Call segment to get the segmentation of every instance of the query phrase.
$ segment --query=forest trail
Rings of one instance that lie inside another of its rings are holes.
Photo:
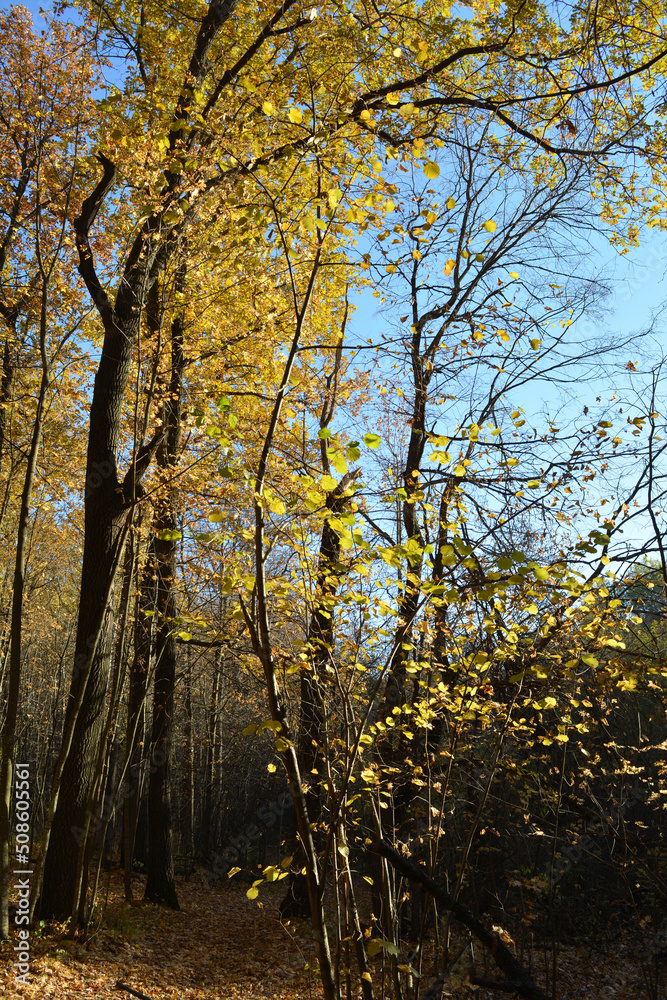
[[[316,1000],[321,994],[314,953],[306,924],[283,928],[275,913],[284,888],[279,884],[261,886],[259,900],[247,900],[244,885],[222,882],[211,884],[200,871],[178,885],[180,913],[143,903],[131,909],[124,901],[121,876],[115,870],[100,896],[108,898],[103,923],[85,944],[69,941],[53,933],[47,937],[31,936],[32,961],[29,986],[15,980],[11,967],[13,939],[0,947],[0,994],[8,1000],[31,998],[126,1000],[132,995],[116,986],[118,980],[154,1000],[173,998],[197,1000]],[[632,962],[629,946],[612,947],[608,955],[590,954],[588,948],[564,948],[559,957],[559,1000],[645,1000],[638,967]],[[458,975],[452,977],[442,995],[456,1000],[489,1000],[504,995],[465,986],[466,969],[462,961]],[[534,978],[543,983],[544,954],[533,961]],[[382,997],[378,963],[375,996]],[[143,879],[134,881],[137,897],[142,889]]]

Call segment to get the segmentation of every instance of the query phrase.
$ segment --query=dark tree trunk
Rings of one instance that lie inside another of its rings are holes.
[[[217,748],[217,723],[219,707],[221,679],[220,664],[220,651],[216,649],[215,664],[208,723],[208,735],[206,751],[206,761],[204,777],[204,796],[202,820],[201,857],[204,862],[210,862],[214,848],[213,816],[217,782],[216,756]]]
[[[10,335],[8,331],[4,344],[2,368],[2,377],[0,381],[0,466],[2,465],[5,443],[7,411],[7,405],[10,402],[14,372],[14,366],[12,356],[12,349],[10,341]]]
[[[170,796],[170,772],[174,708],[174,692],[176,668],[176,646],[173,621],[177,613],[177,594],[176,589],[178,544],[177,517],[177,489],[171,480],[167,484],[167,494],[164,506],[155,519],[155,545],[157,572],[157,617],[159,622],[155,646],[155,660],[156,664],[148,803],[149,811],[149,842],[148,875],[145,893],[146,899],[179,909],[174,880],[172,816]],[[167,398],[163,406],[163,426],[165,435],[158,451],[158,464],[168,477],[172,476],[180,451],[181,404],[183,373],[183,313],[179,312],[172,323],[171,338],[171,377]],[[176,277],[176,292],[183,293],[185,285],[185,270],[181,265]]]
[[[184,748],[184,758],[182,766],[181,803],[181,851],[188,857],[194,857],[194,756],[193,733],[192,704],[192,666],[188,648],[185,652],[186,661],[185,682]]]
[[[126,771],[124,801],[124,831],[123,850],[125,873],[125,897],[128,902],[133,902],[131,882],[132,867],[135,854],[135,842],[142,795],[142,759],[145,736],[145,702],[151,652],[153,618],[145,613],[155,608],[155,554],[152,544],[147,554],[143,572],[140,592],[136,601],[134,640],[134,654],[130,670],[126,746],[126,753],[129,758]]]
[[[93,391],[86,465],[84,543],[74,664],[64,728],[74,723],[72,742],[63,769],[45,862],[39,915],[66,921],[72,913],[80,833],[85,827],[85,813],[94,777],[112,655],[113,613],[112,589],[124,525],[135,491],[135,486],[148,465],[157,441],[141,449],[122,485],[118,479],[116,463],[125,390],[131,368],[134,344],[140,321],[144,283],[158,249],[148,252],[141,239],[133,248],[115,305],[111,305],[94,272],[87,233],[115,176],[114,166],[103,156],[104,175],[97,188],[83,205],[81,215],[75,222],[82,275],[94,297],[104,323],[105,337]]]
[[[89,234],[105,198],[115,181],[117,168],[104,154],[97,154],[104,174],[91,195],[83,202],[80,215],[74,222],[80,273],[104,326],[104,342],[93,389],[86,467],[85,527],[78,624],[73,670],[65,729],[71,723],[72,739],[65,742],[59,787],[55,787],[45,831],[46,856],[34,882],[34,893],[40,892],[40,915],[65,920],[72,912],[78,857],[77,831],[85,826],[85,812],[94,776],[111,655],[112,619],[109,608],[119,544],[128,505],[136,498],[136,487],[150,461],[158,440],[140,449],[122,484],[117,477],[116,463],[124,400],[146,294],[168,263],[194,213],[191,209],[177,226],[165,225],[164,215],[179,198],[180,173],[166,174],[167,183],[160,206],[143,222],[122,266],[115,303],[111,300],[97,274]],[[179,124],[170,133],[172,148],[182,142],[194,88],[201,87],[210,70],[209,52],[236,3],[211,3],[200,22],[181,92],[175,104],[172,119]]]

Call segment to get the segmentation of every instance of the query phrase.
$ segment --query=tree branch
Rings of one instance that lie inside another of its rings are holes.
[[[512,988],[527,1000],[546,1000],[545,994],[533,981],[523,966],[512,954],[496,934],[490,931],[475,915],[430,877],[425,867],[415,862],[408,856],[401,854],[385,841],[381,840],[376,846],[376,850],[391,863],[393,867],[411,881],[417,883],[423,890],[431,895],[453,914],[456,919],[470,930],[480,942],[488,948],[496,964],[512,983]]]
[[[106,196],[116,180],[116,166],[102,153],[98,153],[96,157],[103,167],[103,175],[92,193],[82,204],[80,214],[73,222],[79,259],[79,271],[94,302],[103,320],[105,327],[113,322],[113,308],[105,290],[102,286],[96,273],[89,241],[89,231],[94,222]]]

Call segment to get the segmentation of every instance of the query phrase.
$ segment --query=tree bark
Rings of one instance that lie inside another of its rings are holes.
[[[174,880],[172,819],[170,787],[170,777],[174,708],[174,692],[176,669],[176,646],[173,621],[177,613],[177,600],[178,506],[178,491],[172,479],[168,483],[165,503],[155,520],[155,546],[157,570],[157,608],[158,626],[155,648],[156,663],[148,804],[149,812],[149,839],[148,872],[145,899],[179,909]],[[163,412],[164,438],[158,450],[157,464],[167,477],[173,477],[181,446],[181,405],[184,362],[183,357],[184,316],[181,309],[173,320],[171,332],[171,377]],[[185,287],[185,267],[181,264],[176,277],[176,292],[182,294]]]
[[[145,613],[153,610],[155,605],[155,561],[152,545],[147,553],[142,576],[141,587],[135,605],[134,653],[130,671],[126,739],[126,772],[124,796],[123,833],[124,877],[125,897],[127,902],[133,903],[131,879],[135,848],[135,840],[142,794],[143,750],[145,738],[145,705],[148,675],[150,668],[153,618]]]

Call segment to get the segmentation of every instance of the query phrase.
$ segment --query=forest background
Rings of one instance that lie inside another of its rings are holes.
[[[98,892],[101,869],[121,862],[128,904],[139,883],[146,900],[178,909],[174,863],[202,866],[212,879],[249,879],[249,900],[283,880],[282,919],[310,921],[324,996],[422,996],[433,978],[441,990],[463,956],[469,986],[532,997],[558,994],[558,942],[631,936],[647,996],[658,998],[665,950],[664,744],[665,740],[664,362],[659,329],[645,313],[659,304],[665,204],[666,15],[660,5],[473,2],[285,3],[266,10],[236,1],[188,4],[96,2],[60,7],[35,29],[27,9],[9,6],[0,16],[0,310],[3,320],[0,446],[2,760],[0,765],[1,937],[11,934],[11,870],[23,837],[30,838],[32,930],[63,925],[81,939],[101,920]],[[28,830],[14,823],[17,764],[31,769]],[[536,940],[551,942],[545,983],[537,985],[524,959]],[[501,979],[474,965],[472,940],[487,948]]]

